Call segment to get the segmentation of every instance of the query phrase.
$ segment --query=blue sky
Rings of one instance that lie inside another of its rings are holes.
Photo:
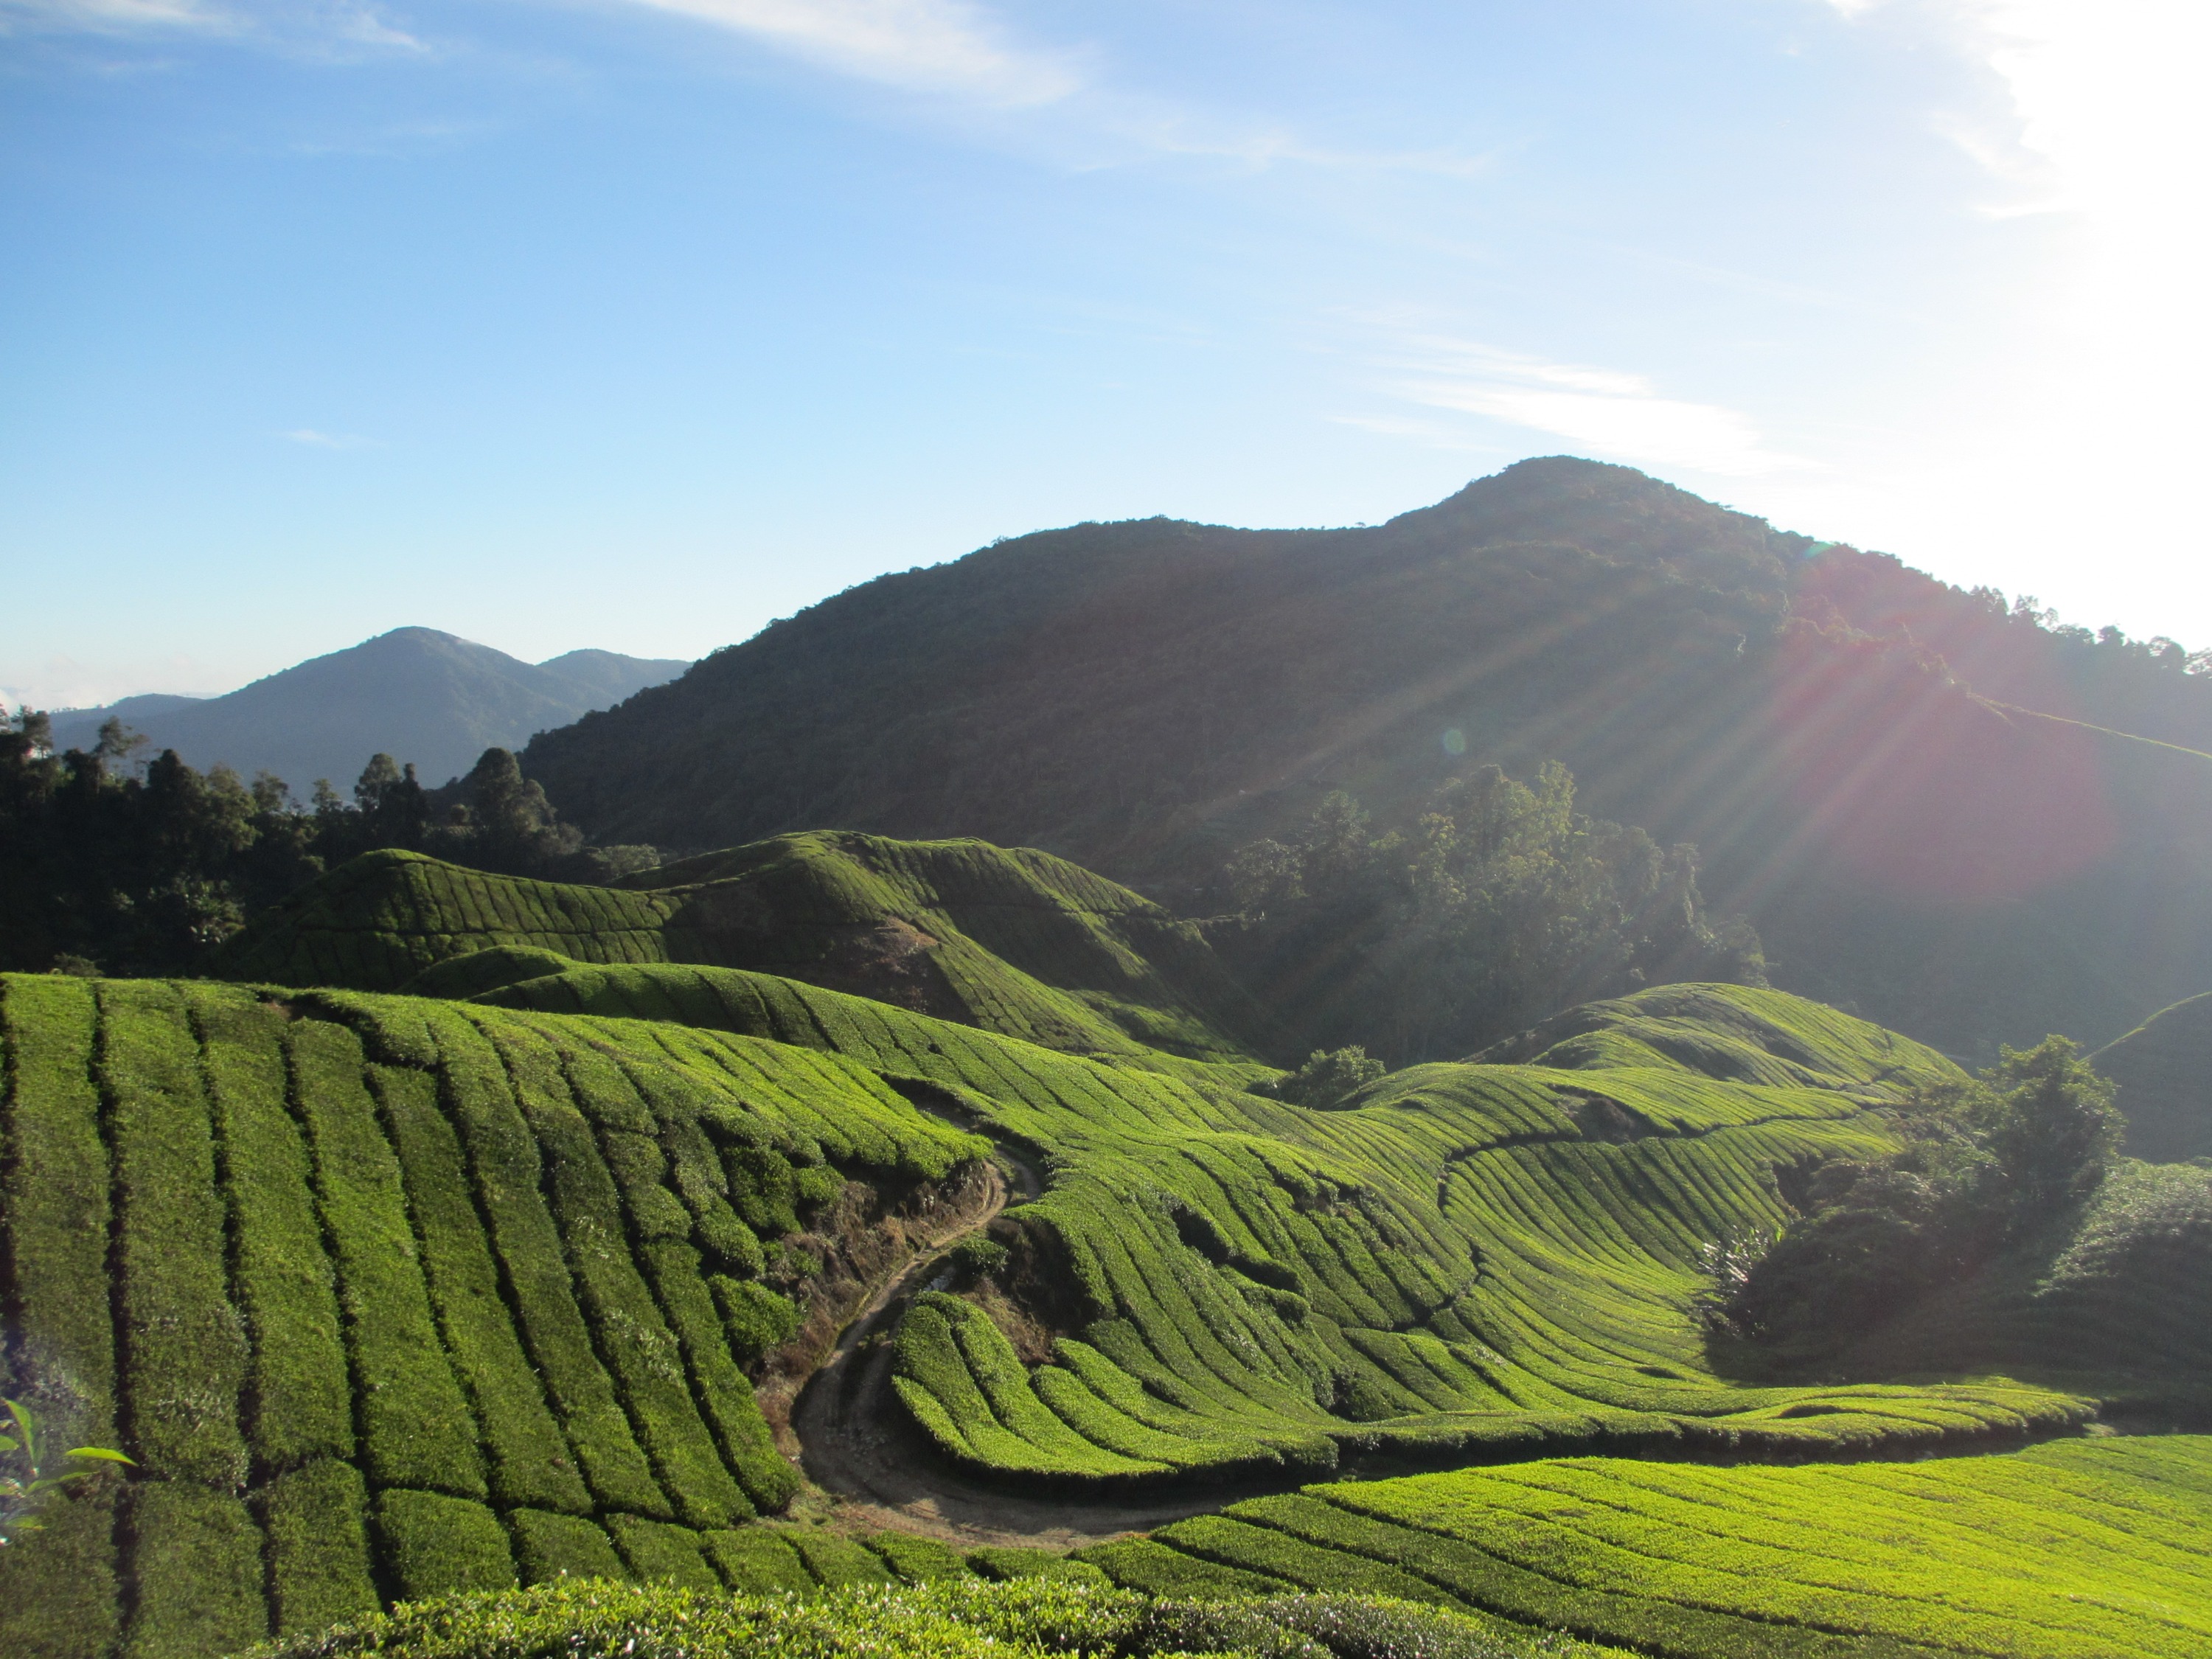
[[[582,645],[691,657],[852,583],[1037,527],[1156,514],[1256,526],[1378,522],[1531,453],[1620,459],[1808,533],[1882,548],[1954,580],[2035,594],[2072,620],[2212,645],[2212,579],[2197,491],[2204,447],[2203,21],[2152,0],[1598,0],[1342,4],[1328,0],[498,0],[436,5],[343,0],[0,0],[0,549],[16,599],[0,611],[0,696],[60,707],[149,690],[210,692],[405,623],[441,627],[535,659]]]

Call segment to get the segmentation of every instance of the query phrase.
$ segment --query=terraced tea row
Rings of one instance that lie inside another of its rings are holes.
[[[1899,1086],[1845,1042],[1812,1049],[1830,1089],[1705,1079],[1680,1067],[1435,1066],[1388,1078],[1346,1110],[1315,1112],[1243,1091],[1249,1069],[1161,1058],[1106,1064],[797,982],[724,969],[643,966],[577,969],[489,992],[480,1002],[17,976],[0,986],[7,1053],[5,1232],[11,1389],[71,1407],[88,1438],[112,1437],[142,1467],[0,1565],[0,1651],[168,1659],[312,1623],[423,1582],[430,1562],[518,1563],[564,1539],[599,1560],[586,1521],[633,1555],[656,1525],[716,1534],[785,1501],[797,1477],[773,1447],[744,1368],[791,1331],[788,1304],[815,1263],[787,1240],[805,1221],[831,1235],[910,1192],[918,1206],[1000,1140],[1043,1168],[1046,1190],[993,1224],[1006,1253],[968,1294],[921,1296],[896,1334],[893,1389],[943,1454],[990,1479],[1078,1493],[1224,1478],[1310,1480],[1357,1451],[1458,1458],[1635,1444],[1821,1454],[2060,1427],[2088,1409],[2080,1400],[2002,1383],[1744,1389],[1715,1373],[1690,1310],[1706,1241],[1780,1216],[1776,1165],[1887,1145],[1877,1105]],[[1715,988],[1775,1019],[1789,1000]],[[655,1004],[676,1018],[605,1018]]]
[[[1054,1334],[1048,1364],[1024,1365],[1007,1334],[975,1303],[924,1297],[898,1334],[897,1394],[940,1448],[975,1472],[1086,1487],[1192,1475],[1328,1469],[1347,1448],[1444,1455],[1622,1441],[1812,1451],[2063,1424],[2081,1404],[2011,1386],[1745,1389],[1715,1376],[1688,1304],[1703,1284],[1700,1248],[1735,1230],[1782,1219],[1775,1167],[1888,1145],[1877,1107],[1916,1078],[1957,1075],[1933,1052],[1778,994],[1707,987],[1699,993],[1799,1054],[1788,1085],[1729,1083],[1668,1064],[1573,1071],[1547,1066],[1435,1066],[1395,1073],[1342,1111],[1313,1112],[1245,1092],[1204,1066],[1097,1065],[791,982],[714,969],[580,969],[485,994],[499,1006],[661,1016],[827,1048],[958,1107],[989,1133],[1045,1153],[1053,1176],[1044,1197],[1007,1214],[1008,1280],[1060,1293],[1034,1310]]]
[[[0,981],[0,1028],[6,1035],[7,1386],[82,1437],[128,1449],[141,1477],[66,1506],[53,1527],[0,1558],[0,1650],[14,1655],[203,1656],[362,1608],[453,1567],[462,1583],[597,1516],[616,1528],[676,1522],[720,1529],[787,1501],[798,1477],[775,1449],[743,1366],[789,1330],[787,1306],[761,1281],[804,1213],[846,1200],[848,1172],[890,1194],[948,1177],[985,1145],[926,1116],[865,1070],[820,1053],[725,1036],[665,1048],[666,1028],[531,1023],[456,1005],[411,1000],[283,1003],[226,987],[12,976]]]
[[[2177,1437],[2064,1441],[2010,1455],[1834,1468],[1720,1468],[1613,1459],[1559,1460],[1372,1482],[1314,1486],[1170,1525],[1152,1537],[1077,1553],[1121,1583],[1163,1595],[1235,1595],[1307,1589],[1402,1598],[1479,1610],[1672,1659],[1899,1659],[1911,1656],[1982,1655],[1995,1659],[2179,1659],[2212,1650],[2212,1439]]]
[[[703,856],[632,877],[616,888],[574,886],[489,874],[394,850],[356,858],[265,915],[219,952],[216,971],[231,979],[457,996],[584,963],[694,963],[769,970],[1067,1050],[1142,1053],[1152,1048],[1215,1060],[1247,1060],[1268,1018],[1230,979],[1198,930],[1127,890],[1045,854],[969,842],[911,843],[842,832],[812,832]]]

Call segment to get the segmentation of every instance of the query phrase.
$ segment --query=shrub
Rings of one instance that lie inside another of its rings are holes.
[[[1296,1104],[1322,1109],[1335,1108],[1360,1089],[1384,1076],[1387,1069],[1382,1061],[1370,1057],[1364,1047],[1353,1045],[1330,1051],[1315,1050],[1299,1066],[1273,1082],[1270,1091],[1278,1097]]]

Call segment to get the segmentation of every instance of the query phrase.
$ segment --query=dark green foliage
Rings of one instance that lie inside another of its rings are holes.
[[[373,1576],[365,1519],[368,1509],[365,1485],[358,1471],[349,1463],[325,1458],[278,1477],[256,1494],[256,1510],[265,1530],[269,1598],[275,1627],[280,1636],[301,1632],[376,1611],[380,1604]]]
[[[532,1585],[553,1581],[563,1576],[622,1579],[630,1576],[605,1532],[598,1523],[582,1517],[520,1508],[507,1516],[522,1584]]]
[[[397,1599],[412,1600],[459,1592],[513,1588],[518,1579],[507,1535],[494,1512],[479,1503],[431,1492],[392,1489],[380,1493],[375,1503],[375,1524],[392,1593]]]
[[[263,1468],[287,1470],[313,1459],[354,1455],[355,1428],[337,1303],[305,1143],[287,1103],[288,1081],[279,1024],[265,1008],[234,992],[195,987],[186,995],[204,1045],[204,1063],[220,1132],[222,1178],[232,1218],[234,1272],[252,1348],[250,1427],[255,1458]]]
[[[1364,1048],[1354,1045],[1332,1051],[1315,1050],[1303,1063],[1267,1086],[1265,1091],[1297,1105],[1325,1110],[1345,1103],[1359,1090],[1383,1077],[1387,1069],[1380,1060],[1370,1058]]]
[[[799,1322],[797,1309],[789,1299],[755,1282],[716,1276],[708,1280],[723,1320],[731,1351],[739,1364],[750,1366],[795,1334]]]
[[[407,1068],[370,1067],[370,1077],[405,1177],[408,1197],[443,1336],[470,1399],[489,1459],[491,1494],[501,1502],[576,1513],[589,1509],[591,1501],[501,1297],[498,1271],[475,1206],[454,1129],[439,1108],[435,1079]]]
[[[1001,1583],[1035,1578],[1048,1578],[1078,1582],[1096,1582],[1103,1576],[1096,1566],[1066,1553],[1038,1547],[1015,1546],[984,1546],[969,1553],[965,1559],[969,1568],[984,1578]]]
[[[964,1577],[970,1571],[963,1559],[949,1547],[934,1539],[914,1534],[887,1532],[872,1535],[862,1541],[880,1557],[901,1582],[914,1584]]]
[[[862,1585],[810,1597],[703,1595],[665,1587],[574,1583],[401,1609],[316,1637],[273,1645],[261,1659],[331,1659],[370,1653],[392,1659],[459,1659],[465,1655],[630,1655],[688,1659],[830,1659],[861,1653],[889,1659],[992,1659],[992,1656],[1115,1655],[1139,1659],[1207,1653],[1244,1659],[1522,1659],[1539,1655],[1608,1659],[1599,1650],[1409,1606],[1322,1596],[1283,1596],[1237,1605],[1165,1602],[1103,1585],[1040,1580],[995,1584],[967,1580],[916,1586]]]
[[[0,875],[0,969],[23,970],[76,963],[84,972],[171,973],[195,971],[253,915],[355,856],[376,848],[428,849],[474,867],[594,882],[636,863],[637,848],[584,853],[576,830],[561,823],[538,787],[522,779],[508,751],[489,749],[468,777],[434,797],[387,755],[374,756],[356,787],[353,808],[319,782],[313,811],[302,811],[283,781],[264,771],[247,787],[228,765],[199,773],[167,750],[137,770],[132,758],[144,743],[112,720],[94,750],[51,754],[44,715],[0,718],[0,837],[12,854]]]
[[[300,1020],[284,1032],[296,1097],[308,1129],[325,1228],[336,1246],[341,1302],[360,1395],[358,1409],[368,1477],[379,1485],[412,1486],[474,1497],[487,1495],[476,1423],[459,1387],[434,1323],[397,1159],[378,1122],[374,1102],[364,1083],[362,1047],[352,1031],[323,1021]]]
[[[1117,1584],[1152,1595],[1182,1598],[1215,1599],[1268,1595],[1292,1588],[1285,1580],[1191,1556],[1149,1539],[1137,1539],[1088,1547],[1073,1559],[1096,1567]]]
[[[125,1523],[134,1540],[131,1575],[135,1593],[121,1650],[124,1659],[198,1659],[234,1652],[269,1634],[269,1616],[264,1599],[262,1537],[242,1501],[189,1480],[152,1480],[136,1483],[127,1490]]]
[[[797,1553],[817,1583],[829,1589],[854,1584],[890,1582],[894,1576],[882,1559],[854,1540],[838,1534],[797,1527],[782,1534]]]
[[[212,1132],[193,1038],[180,994],[167,985],[108,981],[98,988],[102,1018],[97,1075],[109,1102],[108,1122],[120,1208],[118,1244],[122,1331],[130,1362],[122,1411],[126,1450],[167,1480],[196,1480],[224,1492],[243,1486],[248,1460],[237,1416],[246,1368],[246,1334],[228,1295],[224,1204],[216,1188]]]
[[[1723,938],[1704,912],[1691,848],[1662,850],[1642,830],[1590,819],[1574,811],[1574,781],[1563,765],[1548,762],[1526,787],[1490,765],[1442,785],[1405,831],[1374,836],[1358,805],[1340,790],[1325,799],[1290,845],[1268,839],[1232,858],[1228,878],[1251,921],[1231,939],[1231,961],[1295,1030],[1332,1041],[1353,1036],[1402,1064],[1462,1054],[1565,1007],[1653,981],[1717,979],[1765,983],[1756,937],[1739,922]],[[1331,1106],[1373,1078],[1364,1048],[1355,1045],[1330,1054],[1319,1050],[1277,1088],[1301,1105]]]
[[[13,1386],[89,1441],[111,1444],[115,1427],[114,1329],[107,1275],[111,1177],[93,1076],[97,1014],[93,993],[85,983],[64,977],[10,977],[0,981],[0,1029],[5,1034],[4,1214],[10,1239],[10,1286],[31,1370]]]
[[[2112,1294],[2130,1285],[2156,1293],[2158,1287],[2212,1281],[2212,1169],[2194,1165],[2156,1165],[2130,1162],[2119,1165],[2103,1182],[2084,1218],[2081,1228],[2052,1264],[2045,1293],[2056,1295]]]
[[[702,1554],[699,1534],[684,1528],[618,1514],[608,1518],[608,1528],[632,1576],[642,1582],[668,1583],[683,1589],[713,1590],[720,1588],[720,1580]]]
[[[15,1659],[103,1659],[112,1652],[120,1631],[120,1607],[114,1539],[118,1483],[105,1482],[65,1493],[43,1508],[37,1530],[16,1535],[0,1553],[0,1650]]]
[[[816,1581],[803,1560],[787,1541],[785,1532],[757,1526],[739,1529],[709,1531],[702,1535],[703,1547],[732,1590],[749,1594],[769,1594],[782,1591],[806,1594],[815,1588]]]
[[[2081,1203],[2105,1179],[2115,1158],[2120,1128],[2111,1084],[2098,1076],[2066,1038],[2054,1036],[2029,1051],[2010,1050],[1978,1081],[1930,1085],[1916,1097],[1907,1146],[1877,1159],[1845,1161],[1818,1170],[1809,1177],[1807,1214],[1785,1227],[1768,1249],[1716,1264],[1728,1268],[1714,1305],[1721,1319],[1737,1331],[1790,1343],[1835,1346],[1896,1316],[1939,1285],[1957,1283],[2007,1249],[2039,1251],[2046,1261],[2072,1234]]]
[[[1004,1267],[1011,1258],[1011,1249],[1004,1243],[982,1234],[963,1240],[949,1253],[948,1260],[954,1269],[963,1279],[970,1283],[989,1276]]]

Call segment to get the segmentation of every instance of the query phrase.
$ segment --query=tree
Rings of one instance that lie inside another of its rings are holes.
[[[1224,873],[1249,926],[1221,942],[1292,1026],[1326,1042],[1358,1042],[1397,1064],[1465,1054],[1571,1004],[1669,980],[1706,978],[1763,984],[1763,957],[1747,923],[1711,924],[1697,887],[1694,848],[1662,848],[1641,830],[1589,818],[1575,811],[1575,781],[1565,765],[1549,762],[1525,785],[1486,765],[1437,789],[1407,833],[1371,834],[1367,812],[1346,792],[1331,792],[1291,841],[1257,841],[1237,850]]]
[[[2080,1201],[2098,1188],[2117,1160],[2124,1123],[2115,1104],[2116,1085],[2096,1073],[2070,1039],[2053,1034],[2029,1050],[2002,1049],[1998,1064],[1983,1075],[1993,1095],[1978,1105],[1979,1133],[1996,1165],[2011,1232],[2027,1232]]]
[[[1811,1347],[1832,1347],[1881,1322],[1938,1285],[1958,1281],[2007,1251],[2048,1252],[2116,1165],[2122,1121],[2113,1103],[2114,1085],[2097,1075],[2070,1040],[2053,1034],[2029,1050],[2003,1049],[1999,1062],[1979,1075],[1921,1090],[1907,1107],[1901,1148],[1875,1160],[1837,1160],[1812,1173],[1803,1213],[1747,1258],[1725,1243],[1709,1251],[1716,1264],[1732,1264],[1710,1304],[1716,1322],[1746,1335]]]
[[[565,865],[581,847],[581,833],[561,823],[540,785],[524,777],[514,755],[504,748],[487,749],[460,786],[460,804],[466,815],[453,824],[454,839],[465,842],[470,861],[508,873],[543,876],[565,872]]]

